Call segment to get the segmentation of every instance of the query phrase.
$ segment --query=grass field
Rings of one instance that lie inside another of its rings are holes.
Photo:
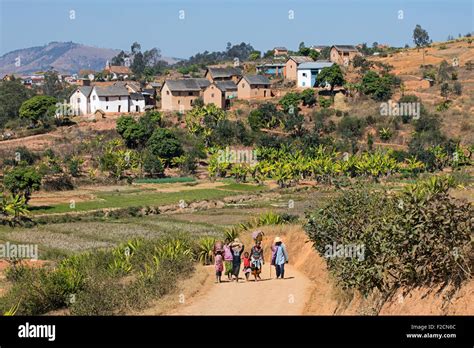
[[[217,188],[199,189],[187,190],[185,189],[174,192],[161,192],[153,191],[148,188],[121,191],[99,192],[95,193],[96,199],[82,202],[74,202],[73,208],[70,201],[54,205],[38,206],[32,208],[32,215],[58,213],[70,213],[76,211],[80,212],[100,209],[151,206],[155,206],[173,204],[177,204],[182,200],[188,203],[196,201],[219,199],[243,193],[264,191],[266,187],[245,184],[228,183]]]

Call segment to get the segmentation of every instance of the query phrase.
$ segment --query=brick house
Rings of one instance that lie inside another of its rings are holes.
[[[313,60],[312,58],[305,56],[290,56],[285,65],[284,72],[285,79],[292,80],[297,80],[297,70],[298,66],[302,63],[308,62],[312,62]]]
[[[288,49],[285,47],[275,47],[274,50],[274,56],[284,56],[288,55]]]
[[[242,72],[240,69],[232,67],[211,67],[206,70],[205,77],[207,79],[211,82],[220,81],[230,80],[234,82],[235,83],[237,83],[242,76]]]
[[[203,96],[203,100],[206,105],[213,103],[218,107],[224,109],[229,108],[231,100],[237,98],[237,93],[238,89],[236,84],[232,81],[218,81],[210,84],[204,91]]]
[[[176,111],[183,112],[193,108],[193,102],[198,98],[203,96],[203,90],[210,85],[210,81],[205,78],[190,78],[188,79],[166,80],[163,84],[160,91],[161,95],[161,110],[166,111]]]
[[[271,83],[269,79],[265,76],[261,75],[246,75],[241,78],[237,84],[238,92],[238,98],[241,99],[266,98],[271,98]]]
[[[334,45],[331,47],[330,54],[330,61],[339,65],[346,66],[347,66],[351,63],[355,56],[360,54],[356,47],[351,45]]]

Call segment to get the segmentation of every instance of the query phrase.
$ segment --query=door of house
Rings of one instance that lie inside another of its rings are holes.
[[[121,112],[121,105],[119,105],[118,108],[118,112]]]
[[[140,106],[136,105],[136,112],[139,112],[139,107]]]
[[[266,97],[267,92],[268,91],[264,90],[264,97]]]

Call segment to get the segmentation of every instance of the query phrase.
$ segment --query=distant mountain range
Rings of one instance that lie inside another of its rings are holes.
[[[103,69],[107,61],[118,54],[121,50],[94,47],[71,42],[52,42],[46,45],[21,49],[9,52],[0,57],[0,79],[3,75],[12,73],[21,75],[30,74],[41,71],[46,71],[52,68],[61,73],[76,73],[83,69],[89,69],[99,71]],[[162,60],[167,61],[170,65],[180,60],[179,59],[167,57],[162,57]]]

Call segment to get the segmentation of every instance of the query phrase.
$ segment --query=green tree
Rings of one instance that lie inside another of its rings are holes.
[[[345,82],[343,74],[339,66],[340,65],[335,64],[330,67],[323,68],[319,74],[317,76],[317,83],[321,86],[323,86],[327,84],[325,83],[329,83],[331,87],[331,93],[333,93],[333,91],[336,86],[340,86],[344,85]]]
[[[311,49],[308,56],[314,60],[314,61],[318,60],[318,57],[319,59],[320,53],[319,52],[313,49]]]
[[[371,95],[374,100],[381,101],[390,99],[392,92],[392,85],[393,81],[390,75],[379,76],[375,71],[368,71],[362,78],[361,88],[363,93],[367,95]]]
[[[14,195],[24,195],[27,204],[29,200],[33,191],[39,190],[41,183],[41,176],[34,167],[24,166],[18,166],[6,172],[4,178],[4,187],[8,190]]]
[[[450,90],[449,84],[447,83],[443,83],[440,88],[440,92],[441,96],[445,98],[447,100],[449,96]]]
[[[427,31],[423,29],[422,28],[421,26],[417,24],[413,32],[413,40],[417,48],[422,48],[423,56],[423,64],[424,66],[424,62],[425,52],[424,47],[428,45],[430,43],[430,39]]]
[[[296,113],[299,111],[299,107],[298,107],[301,100],[301,95],[298,93],[294,92],[290,92],[286,94],[279,100],[278,104],[282,107],[282,108],[285,113]]]
[[[52,107],[55,107],[57,101],[54,97],[46,96],[35,96],[22,103],[19,112],[21,118],[25,118],[31,121],[35,125],[41,120],[45,120],[50,114]]]
[[[313,106],[316,104],[317,100],[315,96],[314,90],[310,88],[311,89],[305,89],[301,94],[301,98],[303,102],[303,105],[306,106],[312,107]]]
[[[167,129],[159,128],[155,130],[150,138],[147,142],[147,148],[150,152],[152,154],[161,158],[166,166],[170,166],[172,158],[181,156],[184,152],[181,143],[173,133]]]
[[[249,60],[254,61],[259,60],[261,56],[261,52],[259,51],[254,51],[252,52],[251,52],[249,56]]]
[[[15,119],[19,117],[19,111],[22,104],[24,102],[30,98],[34,95],[34,91],[25,87],[20,80],[14,80],[10,81],[0,81],[0,127],[2,127],[10,120]]]

